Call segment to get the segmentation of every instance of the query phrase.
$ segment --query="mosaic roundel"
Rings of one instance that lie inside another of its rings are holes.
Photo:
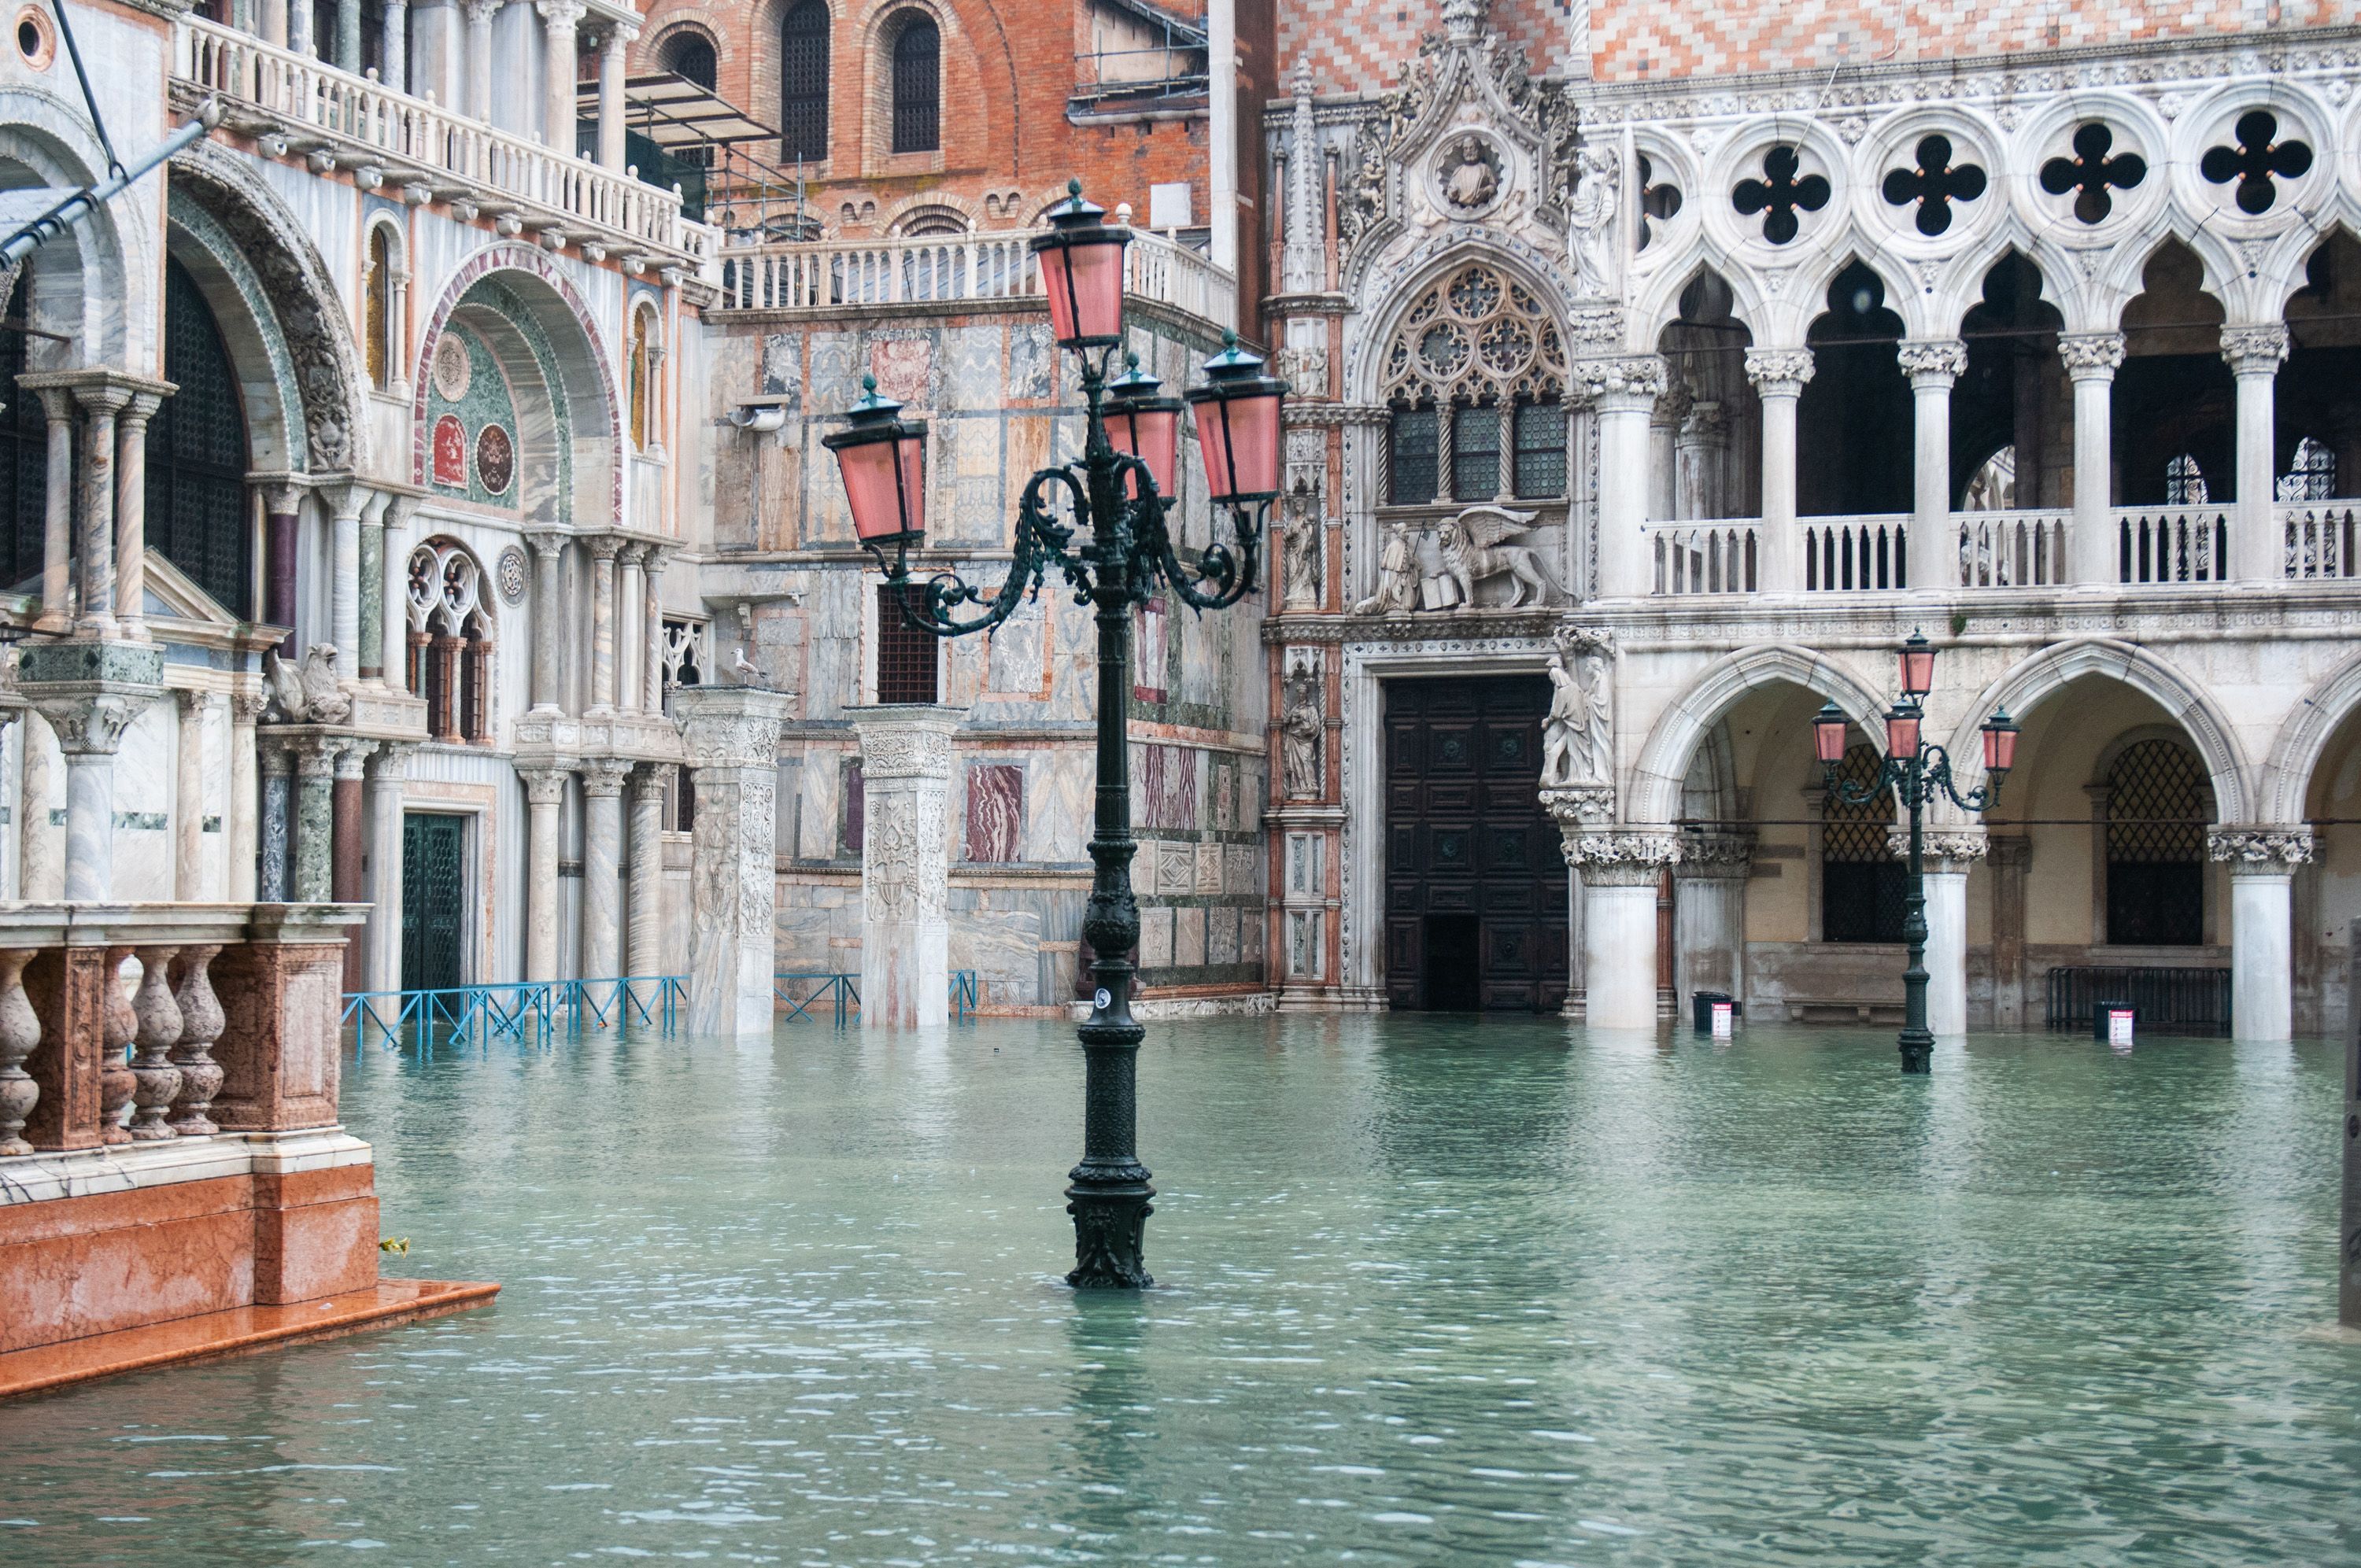
[[[476,444],[476,475],[485,492],[496,496],[507,494],[514,477],[514,451],[511,439],[504,427],[489,422],[479,431]]]
[[[496,564],[496,578],[499,590],[503,601],[512,606],[522,602],[526,592],[528,569],[525,553],[520,548],[511,544],[501,554]]]
[[[465,398],[472,380],[472,365],[466,344],[454,333],[445,332],[438,340],[432,358],[431,374],[435,389],[446,401],[458,402]]]

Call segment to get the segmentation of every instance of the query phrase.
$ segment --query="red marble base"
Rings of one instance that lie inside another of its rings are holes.
[[[500,1288],[496,1284],[383,1279],[363,1289],[287,1305],[238,1307],[0,1354],[0,1399],[119,1374],[246,1353],[447,1314],[489,1302]]]

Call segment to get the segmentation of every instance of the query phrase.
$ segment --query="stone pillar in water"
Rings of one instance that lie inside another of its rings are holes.
[[[863,1028],[906,1028],[944,1025],[948,1020],[947,881],[949,862],[948,804],[953,756],[952,737],[966,710],[935,705],[884,705],[852,710],[860,742],[863,784],[862,1016]]]
[[[790,694],[743,687],[679,687],[673,696],[696,798],[693,838],[689,1027],[696,1033],[768,1037],[773,1026],[773,981],[775,948],[777,822],[776,752],[779,726],[792,715]]]

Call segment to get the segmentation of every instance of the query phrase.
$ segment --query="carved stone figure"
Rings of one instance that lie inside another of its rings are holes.
[[[1554,655],[1545,672],[1553,686],[1552,705],[1543,723],[1543,756],[1541,777],[1543,788],[1571,784],[1576,776],[1575,756],[1577,746],[1587,750],[1587,738],[1581,733],[1585,714],[1581,687],[1566,666],[1564,654]]]
[[[1524,605],[1528,588],[1535,605],[1550,604],[1552,594],[1566,597],[1537,550],[1504,542],[1528,531],[1536,515],[1488,504],[1468,507],[1441,526],[1438,537],[1448,576],[1453,580],[1462,603],[1476,605],[1475,583],[1504,575],[1511,578],[1510,608]]]
[[[1581,783],[1607,783],[1612,780],[1611,688],[1604,653],[1573,661],[1564,650],[1554,655],[1546,672],[1554,688],[1552,706],[1543,723],[1543,787],[1563,787]]]
[[[1620,170],[1613,151],[1601,148],[1583,148],[1577,155],[1578,178],[1569,206],[1569,258],[1576,269],[1577,297],[1611,297],[1617,292],[1620,276],[1617,215],[1620,203]]]
[[[1417,608],[1419,582],[1415,543],[1411,524],[1403,520],[1389,524],[1386,541],[1380,560],[1377,588],[1368,598],[1356,603],[1351,613],[1357,615],[1406,615]]]
[[[1322,792],[1323,720],[1320,674],[1317,663],[1306,663],[1292,669],[1286,679],[1281,718],[1281,762],[1284,790],[1289,799],[1317,798]]]
[[[1291,497],[1282,537],[1282,602],[1290,608],[1316,608],[1320,601],[1320,554],[1322,521],[1317,512],[1317,496]]]
[[[1448,169],[1442,184],[1446,203],[1458,213],[1474,213],[1489,204],[1499,191],[1499,180],[1492,154],[1480,137],[1471,136],[1461,138],[1450,156],[1455,160]]]
[[[264,653],[264,673],[271,698],[266,717],[278,723],[339,724],[350,716],[352,697],[340,687],[335,666],[339,652],[334,644],[314,643],[305,654],[299,670],[290,668],[272,650]]]

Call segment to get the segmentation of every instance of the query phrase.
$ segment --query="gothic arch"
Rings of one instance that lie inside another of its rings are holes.
[[[1559,334],[1562,355],[1575,352],[1567,330],[1568,313],[1560,289],[1547,269],[1489,237],[1480,240],[1459,240],[1404,269],[1400,284],[1386,284],[1378,330],[1358,335],[1349,351],[1345,383],[1352,399],[1369,405],[1384,402],[1388,356],[1397,334],[1402,331],[1414,309],[1431,290],[1441,288],[1469,265],[1490,266],[1530,295]]]
[[[27,306],[33,325],[72,340],[60,345],[35,338],[30,345],[32,367],[44,370],[73,368],[80,366],[144,364],[156,352],[152,315],[124,308],[137,278],[151,290],[160,282],[161,264],[142,230],[117,228],[114,208],[103,207],[34,251],[27,263],[30,278]],[[38,87],[0,88],[0,189],[36,185],[67,188],[89,186],[102,178],[106,154],[93,142],[82,110]]]
[[[2261,774],[2258,821],[2272,825],[2299,826],[2306,820],[2306,801],[2314,772],[2339,728],[2361,707],[2361,652],[2353,653],[2304,693],[2279,729]]]
[[[1707,667],[1655,720],[1631,773],[1623,819],[1637,823],[1664,823],[1675,819],[1695,753],[1736,703],[1754,689],[1775,685],[1794,685],[1837,704],[1882,752],[1885,744],[1883,700],[1850,672],[1822,654],[1795,644],[1768,644],[1735,651]]]
[[[2202,687],[2154,654],[2129,642],[2111,638],[2085,637],[2048,645],[2011,667],[1976,696],[1949,738],[1949,749],[1962,774],[1981,773],[1980,724],[1998,707],[2018,718],[2075,680],[2094,675],[2118,682],[2148,697],[2175,720],[2202,760],[2211,781],[2219,819],[2228,824],[2252,821],[2254,796],[2246,762],[2227,717]]]
[[[167,249],[203,296],[218,326],[243,400],[251,470],[308,472],[315,467],[293,352],[280,326],[269,285],[225,224],[177,181],[168,197]]]

